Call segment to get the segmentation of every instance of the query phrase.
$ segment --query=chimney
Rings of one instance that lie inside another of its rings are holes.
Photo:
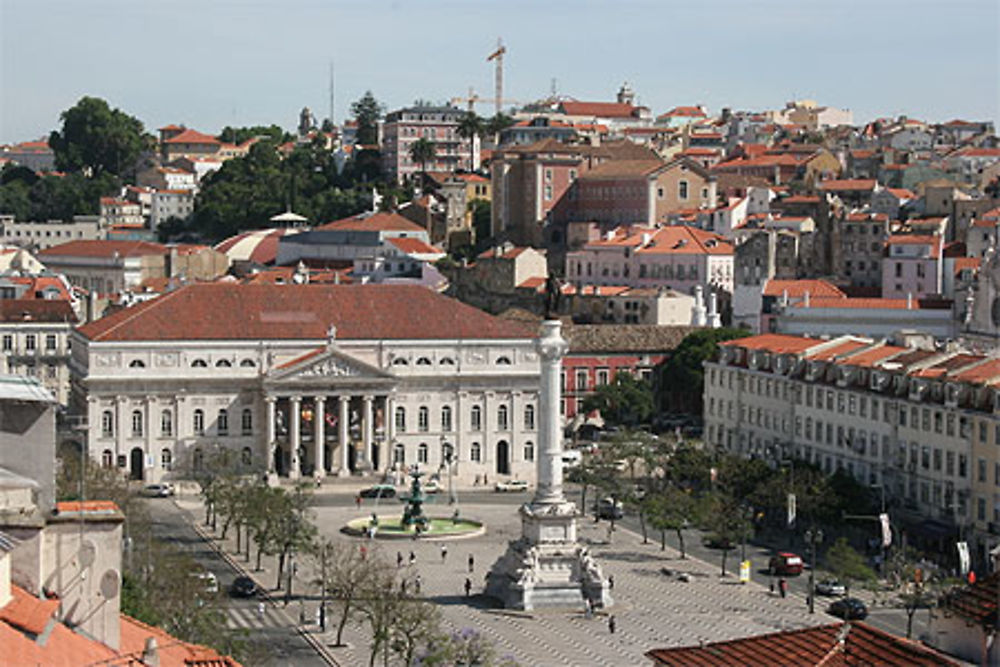
[[[692,326],[701,327],[705,326],[707,321],[704,304],[703,291],[703,287],[699,285],[695,287],[694,294],[694,304],[692,307],[692,318],[691,322]]]
[[[648,247],[651,242],[651,234],[647,232],[643,232],[641,236],[641,247]]]
[[[168,278],[172,278],[176,276],[178,272],[178,253],[176,245],[172,245],[169,249],[168,259],[167,257],[168,265],[166,268],[166,275]]]
[[[160,663],[158,652],[158,646],[155,637],[150,636],[146,639],[141,660],[143,665],[150,667],[159,667]]]
[[[721,317],[718,311],[717,295],[714,291],[709,294],[709,304],[708,311],[707,326],[711,328],[721,328]]]

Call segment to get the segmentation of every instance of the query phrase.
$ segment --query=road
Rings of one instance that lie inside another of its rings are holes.
[[[315,651],[296,631],[292,618],[279,607],[271,604],[266,604],[263,619],[258,613],[258,599],[239,599],[229,597],[227,593],[233,580],[238,574],[235,569],[214,550],[192,527],[190,521],[198,519],[189,516],[168,499],[151,499],[148,503],[151,516],[153,535],[188,553],[200,565],[217,576],[220,593],[220,603],[226,615],[228,627],[244,632],[246,638],[257,646],[266,648],[266,665],[324,666],[328,664],[318,656]],[[293,606],[289,612],[298,615]]]

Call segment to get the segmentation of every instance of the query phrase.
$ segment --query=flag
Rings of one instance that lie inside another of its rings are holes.
[[[325,415],[325,420],[326,424],[333,428],[337,427],[338,420],[337,416],[328,412]]]
[[[970,572],[970,556],[967,542],[962,541],[956,544],[959,560],[959,565],[960,573],[964,576]]]
[[[794,525],[796,518],[796,495],[790,492],[787,496],[787,525],[790,529]]]
[[[879,515],[879,520],[881,525],[882,537],[882,545],[884,549],[890,546],[892,542],[892,536],[889,516],[886,512]]]

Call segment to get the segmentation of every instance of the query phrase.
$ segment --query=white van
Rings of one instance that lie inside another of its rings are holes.
[[[565,467],[574,467],[579,465],[582,459],[582,453],[578,450],[564,450],[562,454],[562,462]]]

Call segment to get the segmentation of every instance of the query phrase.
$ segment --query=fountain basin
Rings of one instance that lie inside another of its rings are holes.
[[[460,518],[456,520],[448,517],[429,518],[428,528],[421,532],[420,539],[428,540],[460,539],[478,536],[485,533],[486,527],[484,523],[470,519]],[[379,515],[375,539],[383,540],[402,539],[412,539],[416,532],[415,526],[403,526],[402,518],[397,515]],[[369,528],[371,524],[371,516],[357,518],[350,521],[342,528],[342,532],[356,537],[367,537]]]

